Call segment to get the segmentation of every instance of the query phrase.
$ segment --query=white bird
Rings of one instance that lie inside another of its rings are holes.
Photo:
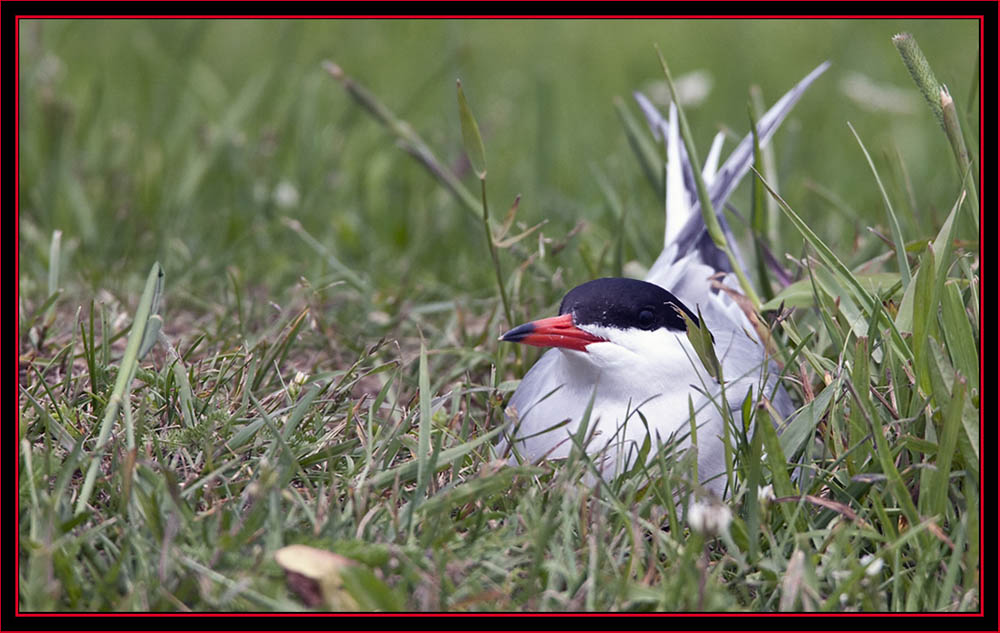
[[[529,462],[567,457],[592,398],[586,449],[606,479],[631,468],[649,434],[652,448],[675,440],[681,449],[690,446],[689,398],[695,409],[698,474],[704,486],[720,497],[726,493],[722,406],[727,406],[738,421],[740,408],[750,389],[755,399],[764,393],[784,418],[793,412],[792,402],[777,380],[778,366],[769,358],[748,317],[723,285],[736,291],[739,287],[727,257],[712,241],[701,214],[691,162],[679,138],[676,108],[672,103],[667,121],[640,93],[635,96],[657,138],[666,142],[666,224],[663,250],[643,280],[604,277],[578,286],[566,293],[557,316],[529,322],[507,331],[500,340],[550,348],[526,374],[508,404],[509,429],[498,448],[502,453],[513,447],[511,459]],[[753,134],[747,135],[717,171],[723,134],[715,138],[702,173],[714,208],[730,247],[740,257],[722,213],[723,206],[753,162]],[[721,365],[726,397],[724,404],[719,383],[708,375],[688,339],[682,312],[696,322],[699,310],[713,338],[715,351]],[[758,141],[763,147],[809,85],[830,65],[825,61],[782,97],[758,122]]]

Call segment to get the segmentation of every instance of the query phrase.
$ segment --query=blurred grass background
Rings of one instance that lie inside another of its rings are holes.
[[[136,294],[152,260],[160,260],[177,287],[208,299],[227,285],[226,270],[275,297],[302,275],[314,281],[330,273],[325,262],[280,221],[287,215],[376,287],[444,300],[459,291],[483,298],[494,292],[481,229],[320,67],[321,59],[333,59],[423,135],[431,147],[473,187],[476,179],[464,166],[453,81],[460,77],[482,127],[488,154],[491,203],[499,215],[521,194],[520,222],[549,221],[544,234],[560,238],[581,219],[590,222],[581,239],[598,250],[616,224],[595,181],[595,171],[608,180],[630,215],[626,258],[648,264],[658,251],[663,206],[642,179],[611,101],[637,90],[663,79],[651,45],[657,42],[676,75],[707,70],[712,84],[708,98],[686,109],[702,151],[720,125],[744,134],[749,85],[758,84],[768,105],[825,58],[834,65],[800,103],[776,139],[779,185],[784,198],[850,261],[855,240],[865,225],[884,223],[884,211],[874,179],[845,123],[850,121],[878,160],[900,153],[912,188],[910,223],[939,225],[956,194],[946,141],[933,124],[889,39],[896,32],[911,31],[962,106],[976,108],[966,97],[977,80],[977,24],[969,20],[48,20],[21,23],[20,211],[22,294],[42,302],[51,232],[63,230],[64,284]],[[891,109],[877,109],[851,98],[843,88],[856,72],[904,94]],[[588,278],[572,249],[563,255],[572,282]],[[835,192],[841,202],[833,205],[810,184]],[[736,193],[734,203],[744,206],[748,194]]]

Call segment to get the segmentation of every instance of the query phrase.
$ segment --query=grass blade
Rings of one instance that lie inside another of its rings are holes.
[[[94,487],[100,462],[104,454],[114,420],[122,406],[129,406],[127,401],[131,388],[131,383],[138,368],[138,358],[139,348],[144,336],[154,303],[158,303],[164,273],[158,262],[154,264],[147,279],[143,294],[138,306],[123,358],[121,362],[111,396],[105,409],[98,436],[90,456],[90,463],[77,501],[75,513],[79,514],[85,511]]]
[[[455,176],[452,172],[443,165],[426,144],[406,122],[401,120],[387,107],[363,86],[345,74],[337,64],[327,61],[322,64],[328,73],[340,82],[352,97],[371,115],[393,133],[402,144],[404,149],[413,156],[440,182],[459,200],[466,209],[476,216],[480,215],[480,206],[476,199]]]
[[[851,289],[860,301],[866,314],[870,319],[875,312],[874,305],[877,301],[862,285],[855,276],[832,251],[768,184],[760,173],[751,168],[788,218],[809,244],[815,248],[821,259],[847,287]],[[897,353],[904,358],[912,360],[912,352],[902,339],[894,323],[884,316],[884,311],[881,317],[890,331],[893,346]]]
[[[662,199],[665,191],[665,179],[664,160],[629,110],[622,99],[615,97],[614,106],[624,127],[627,140],[646,177]]]
[[[462,136],[467,156],[478,178],[482,179],[486,177],[487,168],[485,150],[479,128],[466,99],[460,80],[456,80],[457,94]]]
[[[849,121],[848,126],[859,144],[877,182],[886,209],[895,247],[896,257],[904,288],[910,284],[911,275],[906,256],[905,243],[899,223],[891,202],[871,157],[853,126]]]
[[[759,297],[747,278],[740,263],[726,239],[718,219],[700,169],[696,168],[692,170],[694,176],[700,204],[700,211],[710,236],[717,247],[725,253],[732,269],[739,280],[741,288],[756,310],[761,304]],[[680,105],[669,69],[658,47],[655,47],[673,99],[676,106],[680,132],[691,163],[696,166],[701,164],[687,120]]]

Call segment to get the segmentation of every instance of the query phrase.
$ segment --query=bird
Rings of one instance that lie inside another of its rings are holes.
[[[697,472],[701,489],[721,499],[727,495],[722,406],[730,408],[736,418],[748,392],[756,399],[766,396],[783,419],[794,413],[793,403],[778,379],[780,372],[740,301],[739,287],[729,259],[711,238],[700,209],[692,163],[679,137],[679,115],[673,102],[665,119],[642,93],[633,93],[656,139],[667,145],[664,247],[643,280],[609,277],[590,280],[570,290],[563,298],[557,316],[538,319],[514,327],[499,337],[502,341],[549,348],[523,377],[506,407],[507,429],[496,448],[514,464],[568,458],[585,420],[585,448],[603,479],[609,480],[632,468],[645,446],[673,444],[684,451],[692,447],[690,416],[693,409],[696,423]],[[748,133],[719,168],[723,136],[720,132],[714,139],[702,173],[714,211],[738,266],[746,268],[722,211],[726,201],[749,170],[753,157],[753,133]],[[759,145],[764,146],[805,91],[831,64],[823,62],[784,95],[760,119],[756,127]],[[721,369],[721,384],[706,370],[688,336],[687,322],[708,329]]]

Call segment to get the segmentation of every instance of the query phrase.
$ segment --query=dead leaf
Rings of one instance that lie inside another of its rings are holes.
[[[288,587],[308,606],[313,607],[323,606],[334,611],[359,611],[358,603],[344,588],[340,573],[346,568],[357,564],[352,560],[328,551],[304,545],[290,545],[275,551],[275,561],[286,571]]]

